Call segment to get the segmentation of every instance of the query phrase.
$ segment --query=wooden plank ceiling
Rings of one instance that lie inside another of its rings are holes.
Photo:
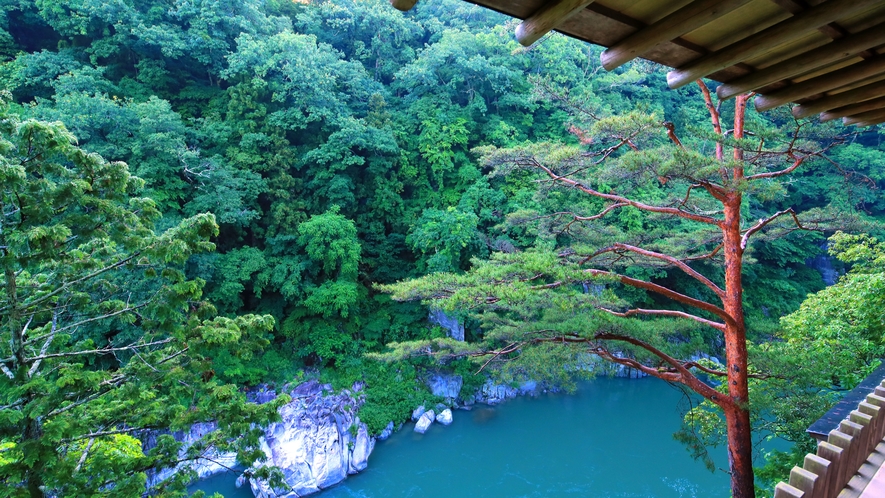
[[[793,102],[798,103],[792,110],[796,118],[819,114],[822,120],[842,119],[846,125],[867,126],[885,122],[885,0],[478,0],[468,1],[523,20],[516,30],[516,37],[524,45],[530,45],[552,30],[608,48],[601,55],[603,67],[611,71],[638,56],[674,68],[667,74],[670,88],[678,88],[703,77],[721,82],[717,93],[722,100],[750,90],[758,93],[754,103],[759,111]],[[394,7],[406,11],[416,4],[416,0],[390,0]]]

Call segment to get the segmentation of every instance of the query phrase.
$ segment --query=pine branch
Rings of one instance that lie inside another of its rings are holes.
[[[689,313],[674,310],[644,309],[638,308],[628,310],[624,312],[618,312],[605,308],[600,308],[599,309],[615,316],[623,317],[627,317],[635,315],[646,315],[669,316],[690,319],[724,332],[725,330],[725,324],[709,320],[703,318]]]
[[[641,210],[646,211],[677,216],[682,218],[707,224],[719,226],[720,222],[714,218],[695,214],[676,208],[661,206],[653,206],[618,195],[610,194],[605,194],[589,187],[575,180],[558,175],[549,168],[532,159],[532,165],[537,168],[542,170],[552,179],[566,184],[576,188],[590,195],[618,203],[623,203]]]
[[[792,165],[787,168],[783,169],[779,171],[762,173],[751,175],[745,178],[747,180],[753,180],[767,178],[773,178],[783,176],[793,172],[795,170],[807,159],[807,156],[796,159]]]
[[[594,257],[606,253],[611,252],[628,251],[648,257],[660,260],[672,264],[710,289],[722,299],[725,295],[725,291],[707,278],[692,268],[684,262],[668,255],[644,249],[627,244],[617,243],[609,247],[598,251],[584,259],[580,264],[584,264]]]

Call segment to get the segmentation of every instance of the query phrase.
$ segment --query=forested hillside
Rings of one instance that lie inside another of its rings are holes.
[[[204,376],[243,387],[287,382],[318,375],[340,387],[362,379],[369,385],[362,417],[376,433],[431,396],[416,378],[433,360],[417,357],[380,363],[364,355],[386,351],[385,344],[442,337],[445,332],[427,323],[428,307],[418,302],[397,303],[375,286],[436,272],[461,272],[488,255],[554,247],[567,235],[540,214],[581,209],[585,201],[559,192],[539,192],[535,177],[522,172],[494,176],[479,147],[505,148],[546,141],[582,146],[581,130],[594,118],[647,115],[702,143],[709,114],[696,86],[668,91],[663,67],[639,60],[611,73],[600,69],[599,48],[554,34],[528,49],[514,41],[512,20],[458,0],[423,2],[406,15],[389,7],[385,0],[340,0],[100,1],[7,0],[0,2],[0,89],[9,92],[6,113],[19,119],[62,123],[84,151],[127,164],[130,173],[144,181],[137,194],[155,202],[157,233],[204,213],[212,213],[218,226],[214,252],[196,251],[177,266],[221,316],[271,315],[275,325],[256,328],[262,348],[206,348]],[[829,124],[814,126],[813,136],[828,149],[827,158],[808,160],[785,187],[745,206],[747,216],[786,209],[852,212],[852,226],[873,227],[885,214],[885,129],[857,131]],[[744,277],[748,329],[753,342],[764,343],[777,333],[781,317],[797,310],[808,294],[825,289],[820,273],[805,263],[826,253],[827,231],[787,231],[753,242]],[[656,229],[629,207],[611,215],[613,230],[639,237]],[[124,345],[131,339],[124,325],[81,330],[96,344]],[[676,270],[635,268],[633,275],[687,288],[698,285]],[[772,132],[793,121],[786,109],[747,116],[756,128]],[[722,346],[713,335],[700,330],[678,340],[697,351],[718,354]],[[465,375],[474,388],[484,380],[463,357],[444,366]],[[481,322],[467,317],[468,341],[483,338]],[[641,193],[649,199],[663,198],[664,180]],[[638,302],[654,300],[640,291],[624,289],[625,297]],[[872,361],[879,344],[865,351]]]

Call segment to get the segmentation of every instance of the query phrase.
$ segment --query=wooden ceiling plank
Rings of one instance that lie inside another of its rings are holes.
[[[885,82],[881,81],[852,90],[829,96],[800,105],[793,108],[792,112],[795,117],[800,118],[810,116],[821,112],[828,111],[844,106],[876,98],[885,96]]]
[[[528,47],[545,35],[591,4],[595,0],[557,0],[548,2],[536,12],[519,24],[516,29],[516,37],[521,45]]]
[[[838,88],[875,75],[885,72],[885,57],[879,57],[865,61],[795,84],[786,87],[770,94],[757,96],[754,100],[757,111],[764,111],[804,98]]]
[[[856,55],[861,52],[885,43],[885,24],[870,28],[859,33],[847,36],[823,46],[798,55],[719,86],[716,91],[720,99],[727,99],[739,94],[757,89],[778,81],[808,72],[819,67],[834,63]]]
[[[860,114],[885,108],[885,97],[880,97],[855,104],[844,106],[822,113],[820,116],[821,121],[824,122],[843,117],[851,116]]]
[[[794,40],[811,31],[842,18],[868,10],[881,4],[881,0],[829,0],[759,32],[747,37],[720,50],[668,73],[667,77],[670,88],[676,89],[731,65],[761,55],[777,46]]]
[[[845,117],[843,119],[843,125],[850,125],[860,123],[871,122],[881,120],[885,120],[885,109],[879,109]]]
[[[608,70],[612,70],[643,54],[659,43],[675,39],[704,25],[750,2],[752,0],[696,0],[643,29],[639,30],[616,43],[602,53],[601,58],[603,67]]]

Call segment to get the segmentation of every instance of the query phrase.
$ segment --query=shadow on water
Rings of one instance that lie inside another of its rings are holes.
[[[703,498],[727,497],[729,480],[724,472],[709,473],[700,462],[692,460],[685,448],[671,437],[680,425],[680,404],[686,401],[682,392],[657,379],[634,380],[601,378],[582,384],[575,394],[546,394],[533,398],[517,398],[496,407],[477,406],[471,411],[455,410],[453,425],[446,427],[434,424],[425,435],[414,433],[410,424],[386,441],[379,442],[370,458],[368,470],[314,496],[318,498],[370,497],[447,497],[458,496],[507,497],[585,497],[664,498],[668,497]],[[252,497],[249,487],[233,488],[233,477],[227,473],[199,483],[200,488],[210,493],[217,491],[230,498]],[[712,449],[718,467],[725,468],[725,449]]]

